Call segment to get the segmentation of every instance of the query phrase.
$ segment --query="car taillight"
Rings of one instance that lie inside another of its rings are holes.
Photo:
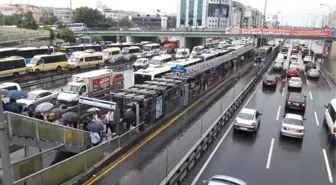
[[[253,121],[252,126],[256,126],[256,122],[255,124]]]
[[[334,127],[333,130],[334,133],[336,133],[336,127]]]
[[[304,133],[304,130],[298,130],[299,133]]]
[[[289,102],[288,100],[288,104],[291,104],[290,100]]]
[[[267,83],[267,80],[264,80],[264,83]]]
[[[305,104],[301,104],[301,107],[305,107],[307,105]]]

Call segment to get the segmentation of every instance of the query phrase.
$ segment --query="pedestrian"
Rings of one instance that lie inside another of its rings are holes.
[[[93,147],[99,145],[100,141],[101,141],[101,137],[100,137],[99,133],[90,131],[90,136],[91,142]]]
[[[15,99],[10,99],[10,100],[5,106],[5,111],[11,112],[15,113],[20,114],[20,110],[18,104],[17,104]]]
[[[41,112],[37,112],[35,116],[35,118],[41,120],[45,120],[44,116]]]
[[[104,123],[106,126],[106,135],[108,135],[108,129],[110,129],[111,133],[111,135],[114,135],[115,133],[115,127],[114,116],[114,112],[112,111],[108,111],[106,115],[105,116]]]

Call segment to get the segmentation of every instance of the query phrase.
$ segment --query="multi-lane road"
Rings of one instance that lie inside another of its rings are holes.
[[[222,174],[236,177],[243,180],[250,185],[283,185],[306,184],[313,185],[317,184],[322,185],[335,184],[336,178],[336,162],[335,142],[329,142],[327,129],[323,123],[325,109],[324,105],[328,104],[331,99],[335,97],[335,92],[322,74],[318,80],[312,80],[307,78],[303,71],[300,75],[304,84],[301,92],[307,96],[307,108],[304,116],[305,136],[303,140],[280,137],[281,120],[283,119],[286,94],[292,91],[287,89],[287,83],[278,82],[277,88],[274,90],[262,88],[261,84],[246,103],[245,107],[256,109],[263,113],[261,120],[261,124],[257,134],[246,133],[242,132],[235,132],[230,124],[230,126],[213,149],[193,171],[188,177],[185,184],[201,184],[202,180],[206,180],[217,174]]]

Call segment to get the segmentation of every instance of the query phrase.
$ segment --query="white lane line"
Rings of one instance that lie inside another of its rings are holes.
[[[307,78],[306,81],[307,85],[310,85],[309,80]]]
[[[319,123],[317,113],[318,112],[314,111],[315,119],[317,126],[319,126]]]
[[[212,152],[209,157],[200,170],[193,181],[192,181],[191,185],[195,185],[200,177],[203,173],[213,157],[214,157],[215,154],[224,140],[227,136],[230,131],[233,127],[233,123],[235,122],[232,122],[228,129],[222,137],[221,139]],[[255,94],[259,89],[261,84],[262,84],[262,81],[261,81],[255,90],[251,95],[244,105],[245,106],[243,107],[244,109]]]
[[[329,179],[329,182],[332,183],[333,183],[333,177],[332,177],[329,163],[326,151],[327,150],[323,149],[323,154],[325,161],[325,163]]]
[[[313,97],[311,91],[309,91],[309,94],[312,101],[313,99]]]
[[[277,113],[276,120],[279,120],[280,113],[281,109],[281,105],[279,105]]]
[[[272,138],[269,151],[267,162],[266,167],[266,169],[269,169],[270,167],[273,150],[274,144],[274,138]]]
[[[285,88],[282,89],[282,94],[280,95],[284,96],[285,92]]]
[[[307,75],[305,71],[304,72],[305,77]]]

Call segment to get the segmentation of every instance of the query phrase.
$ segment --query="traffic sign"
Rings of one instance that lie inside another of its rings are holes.
[[[171,71],[174,72],[186,73],[187,69],[183,67],[180,65],[176,65],[175,67],[171,67]]]
[[[116,108],[116,103],[114,102],[106,101],[93,98],[86,97],[82,97],[82,95],[79,99],[79,103],[93,106],[97,107],[104,108],[112,110],[115,110]]]

